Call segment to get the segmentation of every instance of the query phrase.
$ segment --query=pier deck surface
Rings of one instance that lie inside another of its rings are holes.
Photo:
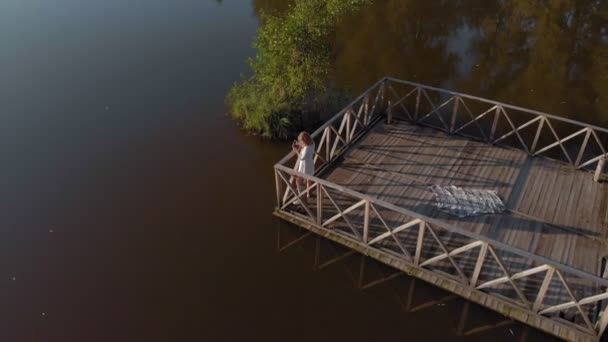
[[[343,161],[337,164],[324,178],[334,183],[413,211],[486,236],[490,238],[593,274],[598,274],[602,257],[607,254],[606,241],[608,230],[608,184],[594,182],[592,173],[574,169],[572,166],[549,159],[529,156],[524,151],[491,145],[461,137],[448,135],[435,129],[411,125],[403,120],[391,125],[379,123],[345,154]],[[507,206],[507,211],[502,214],[459,218],[441,212],[435,207],[430,185],[448,185],[497,191]]]

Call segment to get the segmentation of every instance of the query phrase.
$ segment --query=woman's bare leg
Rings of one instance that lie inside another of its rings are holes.
[[[297,196],[299,197],[301,193],[300,185],[301,181],[299,176],[295,176],[295,180],[297,191]]]
[[[311,189],[309,189],[310,187],[310,180],[307,179],[306,181],[306,185],[307,193],[306,191],[307,197],[307,199],[310,199],[310,193]]]

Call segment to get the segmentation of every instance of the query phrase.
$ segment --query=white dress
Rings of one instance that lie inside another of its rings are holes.
[[[299,151],[298,156],[297,166],[296,170],[307,175],[314,176],[314,158],[315,144],[310,144],[312,145],[305,146]]]

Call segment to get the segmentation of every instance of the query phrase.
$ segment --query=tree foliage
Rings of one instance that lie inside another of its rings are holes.
[[[262,25],[254,42],[254,46],[257,52],[256,58],[248,61],[254,75],[234,85],[227,96],[227,101],[232,116],[241,122],[245,128],[270,138],[285,138],[300,128],[304,114],[318,111],[332,98],[328,96],[329,78],[332,66],[332,38],[338,21],[342,15],[358,7],[368,0],[302,0],[294,3],[285,15],[261,14]]]

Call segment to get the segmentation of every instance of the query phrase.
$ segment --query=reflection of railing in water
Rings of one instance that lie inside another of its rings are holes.
[[[441,307],[452,304],[456,307],[462,307],[459,316],[453,317],[457,323],[454,334],[458,336],[470,336],[487,332],[496,329],[505,329],[505,333],[509,333],[520,342],[528,341],[530,328],[526,326],[513,327],[517,322],[488,311],[480,307],[471,311],[473,304],[438,288],[434,291],[428,291],[429,288],[413,277],[409,277],[402,272],[393,270],[381,271],[382,266],[387,267],[353,250],[340,250],[341,246],[312,234],[308,231],[303,232],[299,227],[290,225],[280,221],[277,228],[277,248],[280,253],[303,245],[305,240],[314,242],[314,247],[309,249],[314,253],[313,269],[317,271],[323,270],[331,266],[338,267],[348,273],[354,284],[359,290],[366,290],[379,286],[393,294],[399,307],[406,313],[415,313],[437,307]],[[354,271],[345,263],[357,257],[358,269]],[[470,315],[476,313],[477,323],[471,326],[470,321]],[[284,237],[286,231],[292,235],[288,240]],[[420,286],[427,290],[424,294],[420,293]],[[483,310],[483,313],[474,310]]]
[[[292,222],[418,277],[513,318],[565,338],[599,337],[608,323],[608,315],[602,318],[601,314],[606,306],[608,280],[484,236],[411,211],[315,177],[298,173],[290,167],[296,156],[291,153],[275,165],[277,215]],[[567,163],[578,169],[588,168],[599,163],[607,154],[605,149],[608,130],[551,115],[480,98],[414,83],[386,78],[374,85],[312,134],[317,147],[315,161],[319,177],[333,163],[376,122],[385,116],[395,117],[474,139],[521,149],[533,156],[541,156]],[[295,176],[307,179],[310,186],[299,195],[292,183]],[[363,220],[355,222],[345,215],[359,211]],[[527,141],[522,133],[532,128],[533,141]],[[519,269],[509,271],[505,264],[506,260]],[[310,194],[315,203],[308,203],[302,194]],[[489,106],[476,115],[476,106]],[[573,127],[563,138],[559,136]],[[435,105],[438,98],[442,104]]]

